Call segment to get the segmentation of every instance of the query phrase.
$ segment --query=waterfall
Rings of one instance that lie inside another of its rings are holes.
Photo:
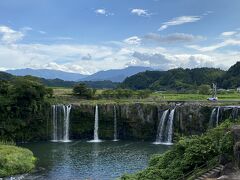
[[[70,116],[69,118],[72,105],[53,105],[52,108],[52,124],[53,128],[52,133],[52,141],[55,142],[61,141],[64,142],[69,142],[69,126]]]
[[[172,144],[173,128],[174,116],[175,112],[175,108],[171,110],[169,109],[164,111],[160,119],[159,123],[156,138],[156,142],[155,140],[154,144],[163,144],[170,145]],[[170,113],[168,112],[170,111]]]
[[[114,140],[112,141],[118,141],[117,136],[118,132],[117,131],[117,117],[116,106],[114,106]]]
[[[174,109],[172,109],[169,115],[168,123],[167,128],[168,126],[168,133],[167,140],[167,144],[171,144],[172,142],[173,128],[173,123],[175,111],[175,107]]]
[[[68,142],[69,140],[69,118],[71,109],[71,105],[67,105],[69,106],[63,106],[64,118],[64,127],[63,136],[63,140],[64,142]]]
[[[52,108],[52,117],[53,115],[52,121],[53,125],[52,123],[53,127],[53,131],[51,132],[53,132],[52,137],[52,141],[57,141],[57,110],[56,105],[53,105]]]
[[[98,134],[99,122],[98,106],[99,105],[96,105],[95,110],[95,116],[94,131],[94,139],[88,142],[102,142],[99,138]]]
[[[238,109],[240,109],[240,106],[219,106],[217,107],[216,107],[212,110],[209,123],[209,127],[212,128],[219,125],[219,123],[222,119],[224,115],[223,113],[226,111],[227,111],[231,110],[231,114],[229,118],[236,119],[238,118]]]
[[[169,111],[170,110],[165,110],[162,115],[160,120],[159,123],[157,131],[156,140],[154,143],[155,144],[161,144],[162,141],[163,143],[163,138],[164,128],[165,122],[167,118],[166,118]]]
[[[211,113],[209,124],[209,127],[214,127],[214,123],[215,119],[214,119],[216,112],[217,108],[214,108]]]

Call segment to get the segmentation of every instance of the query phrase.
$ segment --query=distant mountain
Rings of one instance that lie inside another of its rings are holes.
[[[144,72],[149,70],[153,70],[152,68],[148,67],[135,66],[131,66],[123,69],[115,69],[103,71],[100,71],[96,73],[85,78],[81,79],[81,81],[102,81],[106,80],[114,82],[120,82],[124,81],[124,79],[128,77],[138,73],[140,72]]]
[[[11,74],[13,75],[20,76],[24,76],[29,75],[38,77],[48,79],[61,79],[67,81],[78,81],[80,79],[87,77],[87,75],[82,75],[82,74],[66,72],[57,70],[43,69],[35,69],[28,68],[24,69],[8,70],[6,72]]]

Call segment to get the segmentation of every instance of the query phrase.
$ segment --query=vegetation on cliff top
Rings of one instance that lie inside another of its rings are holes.
[[[31,171],[35,166],[36,159],[31,151],[27,149],[18,147],[13,145],[7,145],[0,143],[0,177],[12,176],[13,175],[26,173]]]
[[[51,93],[48,88],[45,87],[41,84],[31,79],[27,78],[16,78],[10,81],[4,80],[0,80],[0,130],[1,138],[5,140],[22,141],[28,141],[35,138],[40,139],[46,130],[45,123],[42,123],[47,120],[45,109],[50,105],[45,101],[45,97]]]
[[[191,136],[193,137],[182,138],[179,142],[175,144],[173,148],[165,153],[160,155],[156,155],[152,157],[149,163],[149,167],[142,171],[132,175],[125,175],[120,179],[125,180],[135,180],[133,179],[144,180],[146,179],[151,180],[160,179],[164,180],[171,179],[177,179],[183,177],[184,174],[186,174],[203,165],[207,162],[214,159],[218,156],[223,154],[231,160],[233,153],[233,136],[230,129],[236,122],[232,122],[228,120],[223,123],[219,126],[211,130],[200,136]],[[240,124],[239,120],[236,124]],[[217,161],[214,163],[218,163]]]

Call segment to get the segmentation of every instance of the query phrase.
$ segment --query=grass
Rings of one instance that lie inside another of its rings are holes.
[[[79,99],[79,98],[72,95],[72,89],[70,88],[63,88],[57,87],[59,88],[54,88],[54,96],[55,98],[49,100],[52,104],[61,103],[67,104],[68,103],[77,104],[81,103],[82,104],[103,104],[124,103],[122,104],[131,103],[137,103],[135,102],[144,103],[163,103],[167,101],[200,101],[205,103],[214,104],[212,103],[207,101],[207,98],[211,97],[211,95],[204,95],[195,93],[195,94],[186,93],[184,94],[161,92],[153,92],[148,98],[142,99],[131,98],[111,99],[102,99],[104,98],[92,100]],[[234,92],[225,92],[225,94],[218,94],[219,103],[216,104],[222,104],[226,105],[229,104],[233,104],[235,103],[231,101],[236,101],[236,103],[240,103],[240,93]],[[103,91],[104,90],[97,90],[96,92],[96,96],[100,95]],[[230,102],[224,102],[226,101],[230,101]]]
[[[33,155],[33,154],[30,150],[12,145],[7,145],[7,143],[5,142],[0,142],[0,177],[4,177],[11,176],[13,175],[26,173],[31,171],[35,166],[36,159]]]

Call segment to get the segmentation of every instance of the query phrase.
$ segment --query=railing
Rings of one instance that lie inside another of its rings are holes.
[[[208,161],[204,164],[200,166],[195,166],[194,170],[191,171],[187,173],[182,175],[182,176],[177,179],[178,180],[193,180],[209,171],[210,170],[215,167],[219,164],[218,161],[220,157],[221,156],[217,156],[212,159],[213,160]]]

